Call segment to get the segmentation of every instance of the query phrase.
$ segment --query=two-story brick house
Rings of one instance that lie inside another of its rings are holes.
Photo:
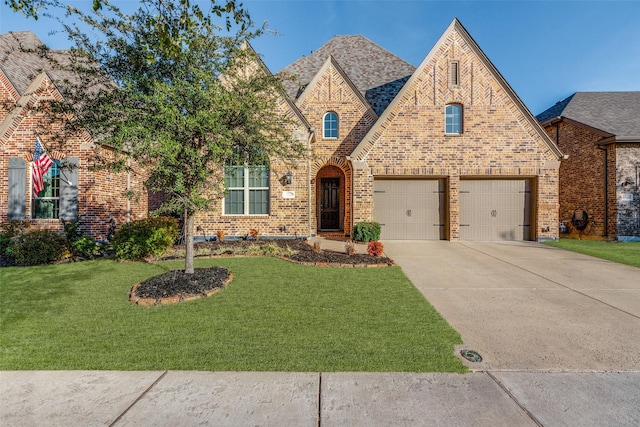
[[[560,166],[560,218],[565,236],[604,240],[640,241],[640,92],[577,92],[536,116],[550,136],[568,157]],[[577,227],[574,218],[576,211],[587,219]]]
[[[38,228],[59,230],[63,227],[59,219],[72,220],[81,217],[81,229],[97,239],[107,238],[112,220],[115,225],[147,215],[147,198],[145,194],[136,199],[129,199],[124,195],[128,191],[140,192],[143,187],[143,174],[127,173],[114,173],[102,170],[89,170],[93,164],[94,146],[92,139],[88,134],[71,139],[61,146],[52,143],[51,135],[57,130],[51,128],[43,114],[30,107],[35,106],[44,99],[63,99],[55,83],[70,77],[38,53],[42,42],[31,32],[18,32],[0,35],[0,221],[23,220],[28,221]],[[44,190],[36,196],[32,190],[32,165],[36,138],[39,138],[48,155],[54,163],[44,177]],[[65,51],[50,52],[58,60],[64,60]]]
[[[326,232],[350,235],[356,222],[376,220],[382,224],[382,239],[519,240],[554,239],[558,237],[558,171],[562,153],[460,23],[454,20],[419,66],[415,67],[361,36],[336,36],[321,47],[283,69],[282,73],[297,78],[286,85],[291,107],[305,119],[313,134],[308,138],[312,157],[291,169],[271,168],[268,181],[231,183],[235,196],[244,191],[244,210],[239,210],[226,199],[215,212],[200,215],[195,222],[211,235],[220,229],[231,235],[245,235],[251,227],[268,236],[308,236]],[[259,193],[263,197],[261,206],[248,202]]]

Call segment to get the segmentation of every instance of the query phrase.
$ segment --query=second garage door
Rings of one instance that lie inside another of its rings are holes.
[[[460,240],[484,240],[488,241],[503,240],[530,240],[530,209],[531,197],[530,184],[528,180],[460,180]]]
[[[436,240],[445,239],[444,201],[445,195],[443,180],[375,179],[374,184],[374,220],[381,224],[381,239],[394,240]]]

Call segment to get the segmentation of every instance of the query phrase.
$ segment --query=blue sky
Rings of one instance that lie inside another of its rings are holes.
[[[335,35],[360,34],[414,65],[419,65],[452,20],[457,17],[531,111],[537,114],[576,91],[640,91],[640,0],[618,1],[472,1],[432,1],[424,0],[402,1],[376,0],[245,0],[244,4],[256,23],[268,22],[269,28],[278,31],[279,35],[267,35],[251,43],[262,56],[267,66],[274,72],[316,49]],[[3,0],[0,9],[0,33],[17,30],[33,30],[49,47],[58,49],[70,47],[64,36],[49,33],[59,25],[54,21],[43,17],[37,21],[27,19],[9,10]]]

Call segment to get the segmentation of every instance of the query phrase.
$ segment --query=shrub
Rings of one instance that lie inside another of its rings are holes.
[[[47,230],[33,230],[14,237],[11,243],[9,256],[10,254],[17,265],[39,265],[48,264],[62,259],[69,254],[66,244],[66,239],[64,235],[58,232]]]
[[[379,257],[383,255],[383,250],[384,248],[382,243],[378,241],[370,241],[368,245],[367,252],[370,256],[374,256]]]
[[[0,225],[0,255],[8,255],[11,249],[12,239],[17,236],[23,233],[31,224],[27,221],[11,221]]]
[[[65,236],[66,236],[67,245],[75,257],[88,258],[93,258],[100,254],[100,248],[93,238],[82,234],[80,227],[81,216],[76,219],[68,221],[61,219]]]
[[[354,238],[356,241],[367,242],[380,239],[381,228],[379,223],[375,222],[361,222],[354,225]]]
[[[217,231],[216,236],[219,241],[223,242],[226,234],[224,231],[220,230],[221,231]]]
[[[152,217],[123,224],[115,234],[112,242],[116,258],[132,260],[139,259],[149,256],[159,256],[172,246],[178,237],[178,225],[176,219],[167,217]]]
[[[86,258],[92,258],[100,254],[100,249],[99,245],[95,242],[93,238],[83,235],[68,243],[71,250],[75,256]]]

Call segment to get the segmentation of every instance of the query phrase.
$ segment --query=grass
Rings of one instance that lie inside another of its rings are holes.
[[[363,371],[464,372],[465,368],[453,354],[453,345],[461,343],[461,338],[439,315],[410,282],[398,267],[355,269],[344,269],[303,266],[272,258],[227,258],[195,261],[197,267],[218,265],[231,269],[235,279],[228,287],[212,297],[171,305],[140,308],[126,299],[131,286],[144,279],[183,265],[180,261],[156,264],[118,263],[106,260],[38,267],[0,269],[0,370],[86,370],[153,370],[264,371]]]
[[[590,240],[564,239],[557,241],[549,241],[545,243],[551,246],[557,247],[575,252],[584,254],[640,268],[640,242],[610,242]]]

